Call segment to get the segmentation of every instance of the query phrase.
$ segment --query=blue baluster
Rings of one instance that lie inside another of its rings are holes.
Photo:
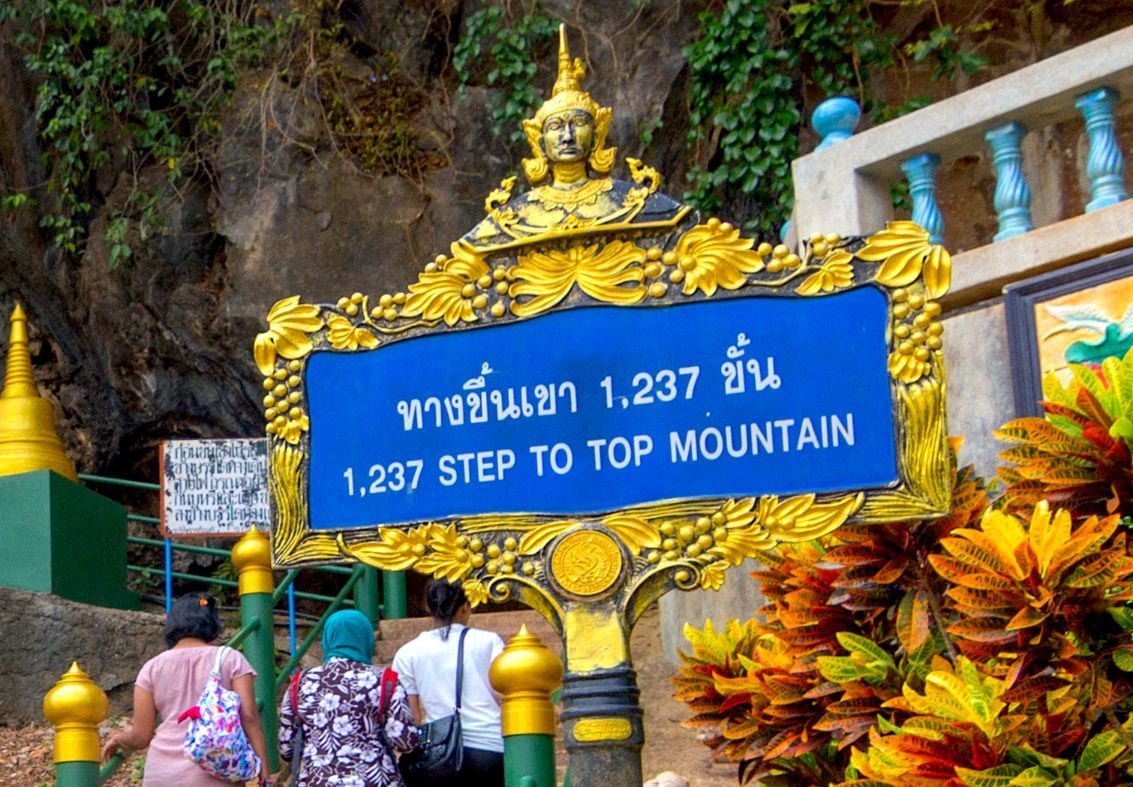
[[[1077,97],[1075,105],[1084,116],[1089,143],[1086,171],[1090,184],[1092,198],[1085,208],[1086,212],[1092,212],[1125,200],[1128,196],[1124,181],[1125,161],[1116,141],[1114,110],[1119,94],[1111,88],[1100,88]]]
[[[815,150],[822,149],[851,136],[861,118],[861,108],[855,100],[844,96],[836,96],[827,99],[819,104],[812,113],[811,120],[812,127],[822,138]],[[789,220],[780,227],[780,241],[785,243],[791,229],[791,221]]]
[[[908,180],[912,202],[912,220],[929,232],[931,243],[938,244],[942,243],[943,218],[936,200],[935,191],[935,174],[942,160],[937,154],[925,153],[906,160],[900,165]]]
[[[999,230],[994,237],[995,243],[1034,229],[1030,211],[1031,193],[1022,170],[1022,155],[1021,144],[1026,128],[1020,123],[1014,121],[989,130],[984,136],[992,150],[997,179],[994,195],[994,204],[999,222]]]
[[[812,114],[811,123],[813,128],[823,138],[816,149],[821,149],[851,136],[861,117],[861,110],[857,102],[850,98],[842,96],[837,96],[828,99],[819,104]]]

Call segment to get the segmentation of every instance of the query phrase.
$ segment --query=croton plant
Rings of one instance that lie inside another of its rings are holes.
[[[1098,366],[1071,366],[1072,380],[1044,380],[1045,418],[1014,419],[995,433],[1007,445],[996,490],[967,468],[956,471],[951,514],[943,519],[845,527],[819,542],[788,545],[764,556],[764,569],[754,572],[767,602],[753,620],[728,622],[724,630],[685,628],[691,648],[675,681],[677,695],[694,714],[685,724],[705,730],[704,739],[720,758],[738,763],[739,781],[772,785],[835,784],[856,787],[1102,785],[1133,784],[1133,555],[1126,540],[1133,508],[1133,357],[1133,353]]]

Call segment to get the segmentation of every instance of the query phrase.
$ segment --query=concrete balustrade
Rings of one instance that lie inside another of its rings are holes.
[[[1113,106],[1119,96],[1133,96],[1133,28],[1126,28],[876,127],[840,139],[836,145],[823,146],[793,162],[795,205],[792,226],[797,238],[828,232],[862,236],[877,231],[894,217],[889,186],[903,179],[902,165],[923,155],[936,155],[945,163],[986,150],[985,134],[1015,123],[1032,131],[1085,116],[1091,145],[1089,172],[1092,213],[1121,212],[1120,218],[1099,221],[1088,239],[1081,237],[1082,225],[1073,215],[1033,231],[1044,233],[1036,256],[1024,258],[992,244],[955,255],[954,285],[946,306],[970,304],[1012,281],[1061,265],[1070,255],[1080,260],[1125,246],[1133,210],[1125,199],[1123,159],[1114,150]],[[1004,197],[1004,208],[1022,208],[1021,183],[1008,184],[1016,193]],[[1006,244],[1030,234],[1012,223],[1010,232],[1000,239]],[[947,204],[939,206],[945,221],[944,240],[947,246]],[[1024,220],[1017,210],[1013,220]]]
[[[1092,198],[1085,208],[1086,212],[1092,212],[1117,203],[1128,197],[1124,181],[1124,157],[1117,144],[1115,128],[1114,108],[1119,99],[1118,92],[1109,88],[1103,88],[1080,95],[1074,104],[1082,112],[1090,142],[1087,170]]]
[[[931,243],[942,244],[943,220],[935,195],[935,174],[941,163],[938,155],[925,153],[914,157],[901,163],[901,168],[908,180],[912,205],[911,218],[929,232]]]
[[[889,122],[852,135],[840,134],[836,145],[824,145],[793,163],[795,202],[790,243],[815,233],[870,235],[895,218],[890,187],[907,177],[913,204],[913,217],[952,252],[952,287],[940,303],[944,308],[950,433],[966,437],[963,461],[973,462],[981,473],[994,475],[1002,447],[989,433],[1015,416],[1002,296],[1004,286],[1133,245],[1133,204],[1125,187],[1124,158],[1117,145],[1115,110],[1122,96],[1133,98],[1133,27],[1115,32]],[[1026,138],[1055,124],[1085,121],[1082,144],[1089,148],[1079,176],[1089,190],[1083,214],[1052,217],[1037,226],[1031,214],[1031,185],[1025,179],[1028,168]],[[949,242],[947,201],[937,205],[935,167],[980,153],[997,183],[989,214],[999,231],[975,248],[961,249]]]

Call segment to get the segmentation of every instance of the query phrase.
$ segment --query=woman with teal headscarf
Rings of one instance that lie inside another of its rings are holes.
[[[322,633],[323,664],[301,672],[284,696],[280,712],[280,756],[289,762],[296,756],[296,733],[302,729],[302,746],[297,773],[293,773],[292,784],[298,787],[321,787],[332,784],[350,784],[362,787],[384,787],[402,784],[393,753],[412,750],[417,744],[417,730],[405,692],[392,672],[371,666],[374,648],[374,625],[362,614],[354,610],[341,610],[328,617]]]

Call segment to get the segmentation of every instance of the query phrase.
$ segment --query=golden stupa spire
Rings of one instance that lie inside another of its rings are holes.
[[[64,452],[61,440],[55,430],[53,409],[50,403],[39,396],[34,380],[28,343],[27,320],[23,309],[17,304],[12,312],[10,336],[3,388],[0,392],[0,476],[11,475],[47,469],[77,482],[77,473],[71,460]]]

